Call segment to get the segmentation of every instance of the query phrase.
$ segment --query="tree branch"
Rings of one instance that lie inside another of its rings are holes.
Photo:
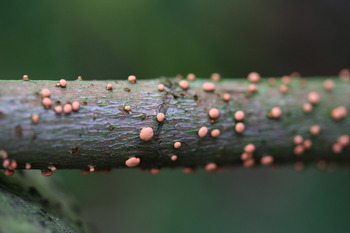
[[[179,86],[180,78],[162,78],[131,83],[126,81],[68,81],[66,88],[56,87],[56,81],[0,81],[0,147],[8,153],[8,163],[15,159],[18,169],[25,169],[27,163],[34,169],[46,169],[51,166],[61,169],[103,170],[118,167],[125,167],[125,161],[132,157],[140,158],[139,167],[146,168],[174,167],[178,166],[187,167],[203,166],[212,163],[223,166],[260,164],[262,156],[272,155],[275,164],[292,163],[299,161],[309,163],[320,161],[347,163],[350,159],[348,155],[350,150],[345,145],[337,142],[341,135],[349,134],[350,122],[343,108],[331,111],[340,106],[350,108],[350,84],[337,78],[332,79],[336,87],[331,92],[324,89],[325,78],[315,78],[309,79],[291,78],[291,82],[287,85],[289,79],[276,79],[274,86],[272,80],[262,79],[257,85],[257,93],[250,93],[252,87],[247,79],[224,79],[215,83],[215,92],[204,91],[202,85],[207,81],[199,79],[189,82],[189,87],[186,91]],[[79,100],[80,106],[78,111],[69,114],[55,113],[54,107]],[[308,114],[303,111],[303,105],[308,102],[317,101],[311,95],[308,101],[309,92],[317,92],[320,100]],[[52,105],[48,110],[42,104],[41,91],[45,88],[50,89]],[[237,133],[239,127],[234,114],[239,110],[245,111],[244,123],[245,129],[243,133]],[[152,140],[146,141],[140,138],[141,129],[151,127],[154,133]],[[211,119],[208,115],[210,108],[217,108],[221,115],[216,119]],[[312,135],[309,128],[314,125],[320,126],[322,132],[318,135]],[[252,144],[256,147],[254,152],[242,155],[247,144]],[[198,130],[204,126],[210,130],[203,138],[198,135]],[[293,141],[296,135],[300,135],[305,139],[298,147]],[[272,107],[279,107],[282,111],[282,116],[278,118],[278,112],[271,112]],[[157,113],[164,113],[166,119],[161,123],[157,119]],[[220,134],[217,138],[210,135],[213,129],[219,129]],[[286,93],[280,92],[280,86],[284,81],[286,85],[281,88],[289,87]],[[130,160],[129,166],[138,165],[138,159]],[[225,93],[231,94],[231,99],[227,102],[223,98]],[[157,88],[159,84],[164,84],[165,90],[160,92]],[[181,142],[181,148],[174,148],[174,142]],[[32,118],[36,113],[39,117],[35,125]],[[335,154],[337,144],[342,153]],[[105,89],[110,82],[113,86],[111,90]],[[176,162],[171,159],[171,155],[177,155]],[[5,164],[6,169],[11,169],[11,164]],[[126,110],[125,106],[131,106],[130,112]],[[309,150],[307,144],[311,141],[312,145]]]

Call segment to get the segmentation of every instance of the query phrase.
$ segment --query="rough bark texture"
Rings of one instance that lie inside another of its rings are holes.
[[[350,84],[334,78],[335,89],[330,92],[323,89],[324,78],[308,78],[305,86],[299,79],[292,79],[288,92],[284,95],[278,90],[282,80],[278,79],[273,87],[269,86],[266,78],[259,81],[257,94],[249,94],[247,90],[249,83],[247,79],[224,79],[216,83],[216,92],[206,92],[202,90],[203,78],[192,81],[187,91],[179,87],[179,78],[164,78],[140,81],[134,84],[126,81],[69,81],[66,88],[56,87],[56,81],[0,81],[0,147],[9,153],[9,158],[17,161],[19,169],[24,169],[27,162],[35,169],[44,169],[51,165],[59,169],[87,169],[92,165],[98,170],[125,166],[125,161],[132,156],[139,157],[141,161],[139,167],[148,168],[183,166],[187,167],[202,166],[210,162],[214,162],[221,166],[229,166],[242,164],[240,157],[246,144],[251,143],[257,147],[254,156],[257,163],[261,157],[268,154],[274,156],[276,164],[298,161],[313,162],[324,160],[344,163],[350,161],[349,148],[344,148],[343,153],[336,155],[332,153],[332,145],[340,135],[350,133],[350,122],[348,117],[340,121],[333,120],[330,115],[331,110],[340,105],[350,107]],[[40,93],[43,88],[49,88],[53,105],[58,101],[62,104],[78,100],[81,106],[79,111],[68,114],[57,114],[52,109],[45,109],[41,104],[42,100]],[[301,156],[294,155],[293,137],[298,134],[313,141],[312,148]],[[312,91],[318,92],[321,98],[319,104],[315,105],[313,111],[307,114],[302,111],[303,104],[307,102],[307,94]],[[243,134],[237,134],[234,129],[235,124],[234,113],[238,110],[243,110],[246,114],[244,122],[246,128]],[[152,127],[155,135],[151,141],[142,141],[138,135],[143,127]],[[271,119],[267,117],[271,107],[279,106],[283,112],[281,119]],[[217,108],[220,112],[220,117],[212,124],[207,112],[212,108]],[[308,131],[313,124],[321,125],[322,133],[318,136],[312,136]],[[200,138],[197,133],[201,126],[209,127],[209,134],[204,138]],[[155,119],[158,112],[163,112],[166,117],[164,122],[160,123]],[[216,139],[210,136],[211,129],[219,129],[221,133]],[[38,114],[40,118],[37,124],[32,124],[31,114]],[[232,94],[231,101],[225,102],[222,98],[224,93]],[[166,87],[164,92],[158,91],[157,87],[162,82]],[[177,140],[183,144],[178,150],[173,145]],[[132,109],[129,113],[123,109],[124,105],[130,105]],[[108,83],[113,83],[113,90],[105,90]],[[174,154],[178,156],[177,162],[169,158]]]

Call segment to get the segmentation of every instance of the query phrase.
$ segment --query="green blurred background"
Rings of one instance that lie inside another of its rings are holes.
[[[180,74],[194,73],[202,77],[209,77],[212,72],[219,72],[225,77],[245,77],[249,71],[258,71],[264,76],[278,76],[297,71],[305,76],[324,75],[335,75],[342,68],[349,67],[350,55],[350,2],[346,0],[313,0],[309,1],[293,0],[278,1],[274,0],[230,0],[186,0],[171,1],[151,0],[108,1],[75,0],[71,1],[0,1],[0,79],[19,79],[26,73],[32,79],[54,79],[65,78],[70,81],[81,75],[86,79],[125,79],[130,74],[135,74],[139,79]],[[165,169],[157,176],[135,170],[115,170],[109,175],[97,174],[82,177],[79,171],[59,171],[55,174],[81,203],[82,214],[95,232],[258,232],[350,232],[350,206],[349,171],[323,172],[310,168],[300,174],[291,168],[282,168],[277,171],[270,169],[252,169],[232,168],[221,174],[207,174],[200,169],[195,175],[184,175],[180,169],[172,170]]]

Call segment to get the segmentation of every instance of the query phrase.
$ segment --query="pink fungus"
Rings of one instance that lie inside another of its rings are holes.
[[[321,131],[321,127],[318,125],[313,125],[310,129],[310,133],[315,136],[320,134]]]
[[[276,82],[275,78],[272,77],[268,79],[268,83],[270,86],[274,86]]]
[[[261,164],[267,166],[265,165],[269,165],[273,163],[274,161],[274,160],[273,156],[269,155],[265,155],[267,156],[263,156],[260,161]]]
[[[220,130],[219,129],[215,129],[211,131],[211,136],[214,137],[218,137],[220,134]]]
[[[298,156],[302,155],[304,152],[304,146],[302,145],[297,145],[294,149],[294,154]]]
[[[68,82],[64,79],[61,79],[59,82],[60,86],[64,88],[66,87],[67,83]]]
[[[110,82],[108,85],[107,83],[106,89],[108,90],[112,90],[113,86]]]
[[[61,114],[63,110],[63,107],[60,105],[56,105],[54,108],[54,110],[56,113],[57,114]]]
[[[127,105],[125,107],[124,105],[124,110],[129,111],[131,111],[131,106]]]
[[[46,97],[44,99],[43,97],[42,103],[46,109],[49,109],[51,106],[52,102],[50,98]]]
[[[303,143],[304,140],[302,136],[300,135],[296,135],[293,140],[293,141],[295,145],[299,145],[299,144]]]
[[[32,119],[32,123],[35,124],[37,124],[39,119],[39,115],[35,114],[33,114],[31,118]]]
[[[6,151],[4,150],[0,150],[0,157],[1,155],[2,159],[4,159],[4,160],[8,158],[8,155]]]
[[[203,138],[207,135],[208,131],[208,128],[204,126],[202,127],[198,130],[198,136],[202,138]]]
[[[308,139],[304,141],[303,144],[305,150],[307,150],[311,149],[312,143],[313,142],[309,139]]]
[[[324,86],[325,90],[330,91],[332,91],[333,90],[335,85],[333,80],[331,79],[326,79],[324,82]]]
[[[243,133],[245,129],[245,127],[244,123],[240,122],[238,122],[235,126],[235,131],[238,133]]]
[[[308,95],[308,101],[312,104],[318,104],[320,100],[320,97],[318,93],[316,92],[310,92]]]
[[[350,142],[350,136],[348,135],[342,135],[339,137],[338,138],[337,142],[343,146],[348,146]]]
[[[291,80],[289,76],[285,75],[284,77],[283,75],[281,79],[283,84],[288,85],[290,84]]]
[[[211,77],[212,80],[218,82],[216,81],[220,81],[221,77],[222,76],[218,73],[213,73],[212,72]]]
[[[223,97],[224,101],[228,102],[231,98],[231,95],[227,93],[225,93]]]
[[[160,91],[164,91],[165,86],[163,84],[159,84],[158,87],[159,92]]]
[[[29,81],[29,79],[28,75],[24,75],[23,78],[24,81]]]
[[[280,118],[282,114],[282,110],[278,107],[273,107],[271,110],[271,115],[272,117],[278,119],[276,118]]]
[[[280,92],[283,93],[287,93],[288,89],[288,86],[286,84],[282,84],[280,87]]]
[[[181,142],[175,142],[174,144],[174,148],[178,149],[179,148],[181,147]]]
[[[213,108],[209,110],[209,114],[210,118],[215,119],[219,117],[220,113],[218,109],[217,108]]]
[[[215,91],[216,86],[215,85],[214,83],[209,82],[205,82],[202,87],[203,87],[203,90],[207,92],[211,92]]]
[[[179,86],[183,89],[185,89],[185,90],[189,88],[189,84],[186,80],[182,80],[179,82]]]
[[[54,173],[49,169],[46,169],[41,171],[43,176],[50,176]]]
[[[31,164],[30,163],[26,163],[25,168],[27,169],[25,170],[30,170],[31,168]]]
[[[243,162],[243,166],[247,168],[253,167],[255,163],[255,160],[251,158],[248,159]]]
[[[159,174],[160,173],[160,169],[156,168],[152,168],[148,171],[152,174]]]
[[[307,113],[311,112],[313,108],[311,104],[309,103],[305,103],[303,106],[303,110],[306,114]]]
[[[66,114],[70,114],[72,111],[72,105],[70,104],[65,104],[63,108],[64,113]]]
[[[187,76],[187,79],[191,81],[194,81],[196,78],[195,74],[191,73],[190,72]]]
[[[131,75],[129,76],[128,77],[128,81],[132,83],[136,83],[136,76],[132,75]]]
[[[140,133],[140,139],[146,141],[150,141],[153,137],[154,133],[152,128],[150,127],[146,127],[142,129]]]
[[[244,151],[247,153],[252,153],[250,154],[254,153],[255,149],[255,146],[252,144],[248,144],[244,147]]]
[[[218,166],[214,163],[209,163],[205,166],[205,170],[209,172],[213,172],[216,171],[217,167]]]
[[[164,113],[158,113],[156,118],[158,118],[156,119],[160,122],[163,122],[165,118],[165,117]]]
[[[341,153],[343,149],[343,145],[337,142],[338,143],[334,143],[332,146],[332,152],[335,154],[339,154]]]
[[[14,171],[13,170],[5,169],[5,175],[8,176],[13,176],[14,175]]]
[[[239,110],[240,111],[237,111],[234,115],[235,120],[238,121],[243,121],[245,116],[245,113],[243,111]]]
[[[248,80],[253,83],[258,83],[260,80],[260,74],[256,72],[252,72],[248,74]]]
[[[248,87],[248,92],[253,93],[255,93],[257,90],[257,85],[255,84],[250,84]]]
[[[132,157],[130,158],[129,159],[125,161],[126,166],[130,167],[134,167],[139,165],[140,163],[140,158]]]
[[[172,161],[176,161],[178,157],[176,156],[178,155],[173,155],[170,157]]]
[[[80,105],[78,101],[74,101],[72,104],[72,110],[74,111],[78,111],[80,107]]]
[[[49,89],[45,88],[43,90],[42,88],[41,94],[43,98],[48,97],[50,97],[51,93]]]

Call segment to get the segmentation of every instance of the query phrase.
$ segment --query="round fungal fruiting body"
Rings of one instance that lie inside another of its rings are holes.
[[[23,75],[23,80],[25,81],[29,81],[29,79],[28,75]]]
[[[41,94],[43,98],[48,97],[50,97],[51,93],[49,89],[45,88],[43,90],[42,88]]]
[[[13,176],[14,175],[14,171],[13,170],[5,169],[5,175],[8,176]]]
[[[214,108],[213,108],[209,110],[209,117],[213,119],[217,119],[219,117],[220,113],[218,109]]]
[[[67,81],[65,79],[61,79],[59,82],[60,86],[63,88],[65,88],[67,84]]]
[[[49,169],[53,172],[57,170],[58,169],[54,166],[49,166],[48,169]]]
[[[158,113],[156,119],[157,117],[158,122],[163,122],[165,118],[165,117],[164,113]]]
[[[174,144],[174,148],[178,149],[179,148],[181,147],[181,142],[175,142]]]
[[[309,103],[305,103],[303,106],[303,111],[306,113],[310,113],[311,112],[313,108],[311,104]]]
[[[204,126],[202,127],[198,130],[198,136],[202,138],[203,138],[207,135],[208,131],[208,128]]]
[[[338,154],[342,153],[343,147],[340,143],[334,143],[332,146],[332,151],[334,154]]]
[[[281,78],[283,84],[285,85],[289,85],[291,81],[290,77],[286,75]]]
[[[170,157],[172,161],[176,161],[178,157],[176,156],[178,155],[173,155]]]
[[[236,133],[239,133],[240,134],[244,132],[245,128],[245,127],[244,123],[240,122],[239,122],[235,125],[235,129]]]
[[[196,79],[196,75],[192,73],[190,73],[187,75],[187,79],[191,81],[194,81]]]
[[[54,108],[54,110],[56,113],[57,114],[61,114],[63,110],[63,107],[60,105],[56,105]]]
[[[318,93],[316,92],[310,92],[308,95],[308,101],[312,104],[318,104],[320,100],[320,97]]]
[[[244,161],[253,157],[254,156],[250,153],[245,152],[243,153],[242,153],[240,158],[241,158],[242,161]]]
[[[321,131],[321,127],[318,125],[313,125],[310,129],[310,133],[315,136],[320,134]]]
[[[189,83],[185,80],[181,80],[179,83],[179,85],[182,89],[187,90],[189,87]]]
[[[350,79],[350,70],[348,69],[343,69],[339,71],[339,78],[343,81],[348,82]]]
[[[17,162],[14,160],[13,159],[10,163],[9,169],[10,168],[11,170],[15,170],[17,167]]]
[[[244,151],[247,153],[252,153],[250,154],[254,153],[255,149],[255,148],[254,144],[248,144],[244,147]]]
[[[326,79],[324,82],[324,86],[325,90],[330,91],[332,91],[333,90],[335,85],[334,86],[334,81],[331,79]]]
[[[39,115],[35,114],[33,114],[31,118],[32,119],[32,123],[35,124],[37,124],[39,119]]]
[[[331,111],[331,117],[335,120],[340,120],[346,117],[347,115],[347,110],[344,106],[340,106],[336,108]]]
[[[27,169],[25,170],[30,170],[31,168],[31,164],[30,163],[26,163],[25,168]]]
[[[43,97],[42,103],[45,108],[48,109],[51,107],[52,102],[50,98],[46,97],[44,99]]]
[[[243,121],[245,116],[245,113],[243,111],[239,110],[234,114],[234,117],[237,122],[238,121]]]
[[[107,83],[106,89],[108,90],[112,90],[113,86],[110,82],[108,85]]]
[[[276,119],[281,117],[282,115],[282,110],[278,107],[273,107],[271,110],[271,114],[272,118],[275,118]]]
[[[276,82],[275,78],[272,77],[268,79],[268,83],[270,86],[274,86]]]
[[[297,145],[294,149],[294,154],[298,156],[302,155],[304,152],[304,146],[302,145]]]
[[[132,75],[131,75],[129,76],[128,77],[128,81],[132,83],[136,83],[136,76]]]
[[[185,167],[183,170],[184,173],[187,174],[191,174],[195,173],[195,168],[189,167]]]
[[[146,127],[142,129],[140,133],[140,139],[145,141],[149,141],[153,138],[154,134],[153,129],[150,127]]]
[[[303,144],[305,150],[307,150],[311,149],[312,143],[313,142],[309,139],[308,139],[304,141]]]
[[[90,167],[89,165],[89,171],[92,172],[90,173],[95,172],[95,168],[92,164]]]
[[[72,104],[72,110],[74,111],[78,111],[80,107],[80,103],[78,101],[74,101]]]
[[[214,138],[219,136],[220,134],[220,130],[219,129],[215,129],[211,131],[211,136],[214,137]]]
[[[53,174],[52,170],[48,169],[43,170],[41,171],[43,176],[51,176]]]
[[[149,169],[149,172],[152,174],[159,174],[160,173],[160,169],[156,168],[153,168]]]
[[[251,158],[248,159],[243,162],[243,166],[247,168],[253,167],[255,163],[255,160]]]
[[[280,92],[283,93],[287,93],[288,89],[288,86],[286,84],[282,84],[280,87]]]
[[[2,159],[6,160],[8,157],[8,155],[6,151],[4,150],[0,150],[0,155],[2,158]]]
[[[215,84],[210,82],[205,82],[202,87],[203,87],[203,90],[207,92],[214,92],[216,88]]]
[[[82,76],[78,76],[77,79],[77,80],[82,81],[82,79],[83,81]]]
[[[209,172],[213,172],[216,171],[217,167],[218,166],[214,163],[209,163],[205,166],[205,170]]]
[[[10,161],[7,159],[4,160],[2,166],[3,164],[3,168],[9,168],[10,166]]]
[[[248,74],[248,80],[253,83],[258,83],[260,80],[260,74],[256,72],[252,72]]]
[[[302,144],[304,140],[302,136],[300,135],[296,135],[293,140],[294,144],[297,145]]]
[[[125,107],[124,105],[124,110],[129,111],[131,111],[131,106],[127,105]]]
[[[217,82],[220,81],[221,77],[219,73],[213,73],[212,72],[211,77],[212,80]]]
[[[231,95],[227,93],[225,93],[223,97],[224,101],[228,102],[231,98]]]
[[[72,105],[70,104],[65,104],[63,108],[63,112],[66,114],[70,114],[72,111]]]
[[[159,84],[158,86],[158,90],[162,92],[163,91],[164,91],[165,86],[163,84]]]
[[[257,85],[255,84],[250,84],[248,87],[248,92],[253,93],[255,93],[257,90]]]
[[[267,156],[263,156],[260,161],[261,164],[267,166],[265,165],[269,165],[272,164],[274,160],[273,156],[269,155],[265,155]]]
[[[339,137],[338,138],[337,142],[343,146],[348,146],[350,142],[350,136],[348,135],[342,135]]]
[[[126,166],[130,167],[134,167],[139,165],[140,163],[140,158],[132,157],[130,158],[129,159],[125,161]]]

